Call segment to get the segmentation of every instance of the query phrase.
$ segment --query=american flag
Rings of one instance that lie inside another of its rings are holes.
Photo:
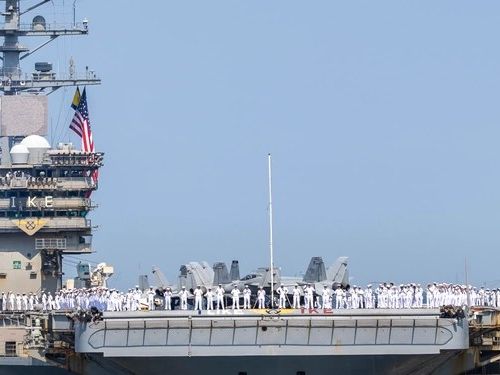
[[[71,107],[76,110],[70,126],[70,127],[75,133],[81,137],[82,145],[82,151],[91,153],[95,152],[95,149],[92,134],[88,110],[85,87],[81,96],[80,91],[77,87]],[[97,184],[98,174],[98,169],[91,173],[92,180]]]
[[[69,128],[72,129],[75,133],[81,137],[82,145],[82,151],[87,152],[93,152],[95,151],[90,122],[86,97],[86,92],[85,87],[80,97],[80,94],[78,87],[75,93],[75,97],[71,106],[75,109],[75,113]],[[77,100],[78,104],[75,104]]]

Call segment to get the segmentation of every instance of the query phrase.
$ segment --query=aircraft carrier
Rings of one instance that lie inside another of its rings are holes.
[[[346,310],[318,309],[266,309],[211,311],[163,311],[85,312],[65,311],[43,312],[38,305],[34,311],[1,311],[0,316],[0,374],[58,373],[97,374],[298,374],[441,374],[486,373],[499,370],[500,348],[500,312],[492,308],[473,308],[463,317],[446,316],[440,309],[368,309]],[[48,132],[48,94],[63,87],[98,85],[101,81],[91,69],[79,74],[73,62],[69,62],[67,73],[57,74],[50,63],[42,61],[36,63],[29,74],[21,70],[21,61],[60,36],[86,35],[89,31],[88,21],[52,24],[36,13],[48,0],[31,1],[4,0],[3,23],[0,34],[4,41],[0,48],[3,66],[0,72],[0,138],[1,155],[0,172],[0,291],[23,293],[57,292],[62,286],[62,258],[69,254],[86,254],[92,252],[92,223],[87,216],[94,206],[91,195],[97,187],[97,172],[103,164],[103,154],[87,147],[79,149],[70,144],[50,145],[46,139]],[[43,37],[44,41],[31,51],[21,43],[21,38]]]

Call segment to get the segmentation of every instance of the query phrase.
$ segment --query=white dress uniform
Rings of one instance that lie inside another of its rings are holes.
[[[297,287],[299,286],[295,286],[293,290],[293,308],[295,309],[299,309],[300,307],[300,289]]]
[[[223,311],[225,308],[224,301],[224,297],[225,291],[223,287],[222,289],[222,285],[218,285],[220,286],[216,289],[216,297],[217,311],[220,307]]]
[[[200,286],[198,286],[197,289],[194,290],[195,302],[194,310],[201,310],[203,309],[202,304],[203,291],[202,291]]]
[[[9,291],[8,302],[8,310],[13,311],[15,308],[15,297],[14,293],[10,292]]]
[[[305,290],[306,302],[306,306],[304,307],[311,309],[314,307],[314,288],[310,285],[308,285]]]
[[[251,291],[249,287],[247,286],[246,285],[243,291],[243,309],[249,309],[251,308],[250,304],[251,296]]]
[[[148,307],[150,311],[154,310],[154,300],[155,292],[154,292],[152,287],[147,291],[147,295]]]
[[[331,308],[330,297],[331,297],[330,292],[327,287],[326,285],[322,293],[322,308],[325,309]]]
[[[207,292],[206,291],[205,296],[207,300],[207,310],[213,310],[214,292],[213,292],[210,287]]]
[[[343,309],[344,307],[344,291],[342,288],[338,287],[339,288],[335,289],[335,308],[338,309]]]
[[[56,310],[60,310],[61,308],[61,298],[59,294],[60,293],[55,293],[54,302],[54,309]]]
[[[23,294],[22,297],[22,310],[27,311],[28,309],[28,296],[25,294]]]
[[[235,286],[231,292],[232,298],[232,309],[240,309],[239,301],[240,293],[239,289]]]
[[[371,309],[372,307],[373,309],[373,292],[371,284],[369,284],[365,290],[364,293],[364,302],[365,308]]]
[[[257,294],[258,304],[258,308],[261,309],[265,308],[265,297],[266,293],[264,289],[262,288],[258,290]]]
[[[282,283],[281,286],[276,290],[279,296],[279,308],[286,308],[286,299],[288,292],[288,290]]]
[[[54,310],[55,308],[55,304],[53,296],[51,295],[51,291],[50,293],[49,291],[47,300],[48,304],[48,308],[51,310]]]
[[[185,291],[185,287],[182,287],[182,289],[179,293],[180,300],[181,304],[181,310],[187,310],[187,303],[188,293],[186,289]]]
[[[171,302],[172,292],[170,288],[167,288],[167,289],[164,293],[165,306],[165,310],[171,310]]]
[[[132,307],[132,311],[137,311],[140,307],[140,302],[141,294],[142,294],[138,287],[137,286],[134,292],[133,291]]]
[[[15,309],[19,311],[23,310],[22,309],[22,302],[21,295],[19,294],[17,294],[15,299],[16,305]]]

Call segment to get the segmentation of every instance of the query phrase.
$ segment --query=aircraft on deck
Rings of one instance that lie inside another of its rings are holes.
[[[181,265],[177,286],[170,285],[158,267],[153,267],[153,272],[158,282],[158,287],[163,289],[170,287],[175,294],[183,287],[192,292],[199,284],[205,292],[210,287],[213,291],[221,284],[228,295],[235,285],[241,290],[248,284],[254,295],[258,288],[262,287],[269,291],[271,284],[271,276],[270,267],[262,267],[240,278],[239,264],[238,260],[233,260],[229,272],[225,262],[216,262],[212,267],[206,262],[191,262]],[[322,290],[325,285],[331,288],[347,285],[349,280],[347,265],[348,257],[339,257],[330,267],[326,268],[322,257],[312,257],[308,267],[303,277],[282,276],[279,268],[274,267],[274,287],[275,291],[281,284],[288,288],[290,295],[295,284],[301,287],[312,284],[317,291]]]

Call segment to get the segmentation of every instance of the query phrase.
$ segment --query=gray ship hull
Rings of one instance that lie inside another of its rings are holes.
[[[271,357],[267,356],[253,357],[248,356],[242,357],[152,357],[148,358],[140,357],[116,357],[112,358],[94,354],[87,357],[80,365],[84,366],[78,370],[85,374],[118,374],[157,375],[174,374],[193,375],[206,374],[229,375],[251,375],[255,374],[264,375],[298,374],[313,375],[338,374],[432,374],[457,374],[470,367],[471,358],[467,358],[466,351],[449,351],[434,355],[394,355],[350,356],[287,356]]]
[[[279,314],[263,311],[227,312],[222,313],[183,311],[161,312],[105,313],[103,321],[77,323],[75,327],[75,350],[81,357],[72,364],[74,371],[85,374],[241,374],[308,374],[459,374],[472,367],[473,359],[468,356],[468,326],[465,320],[439,318],[439,310],[409,310],[403,311],[387,310],[321,311],[316,312],[289,310]]]

